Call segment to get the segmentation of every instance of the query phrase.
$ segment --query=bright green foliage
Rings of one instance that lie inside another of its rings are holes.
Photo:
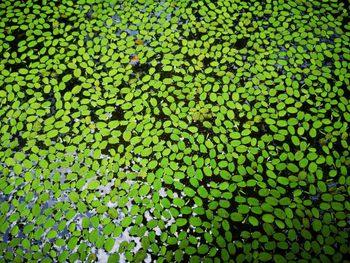
[[[4,0],[0,5],[0,262],[142,262],[150,260],[161,262],[300,262],[346,262],[349,253],[350,191],[350,157],[349,152],[350,94],[349,11],[342,1],[329,0],[319,1],[288,0],[151,1],[64,0],[42,1]]]

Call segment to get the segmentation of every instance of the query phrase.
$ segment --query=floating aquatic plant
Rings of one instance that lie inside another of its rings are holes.
[[[205,106],[202,100],[201,102],[200,100],[199,104],[197,104],[195,108],[191,108],[190,111],[190,116],[194,122],[199,121],[204,121],[204,120],[212,117],[211,113],[210,112],[210,108]]]
[[[350,121],[349,12],[345,4],[335,0],[313,1],[290,0],[278,1],[143,1],[66,0],[36,1],[5,0],[0,5],[0,262],[231,262],[347,262],[349,253],[350,187],[349,125]]]

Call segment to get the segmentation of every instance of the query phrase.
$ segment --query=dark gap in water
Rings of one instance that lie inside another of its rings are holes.
[[[112,149],[116,151],[117,152],[118,152],[117,150],[119,146],[120,145],[124,145],[125,149],[128,146],[124,140],[122,141],[121,142],[122,138],[122,137],[123,136],[119,137],[119,142],[115,144],[112,144],[108,143],[104,149],[101,149],[101,153],[108,156],[111,156],[111,151],[109,150],[113,150]]]
[[[18,144],[13,150],[22,151],[24,145],[27,145],[27,139],[24,139],[21,134],[23,134],[20,132],[22,131],[18,132],[14,138],[12,138],[13,141],[13,139],[17,140]]]
[[[17,63],[11,64],[9,63],[5,63],[5,69],[7,69],[11,72],[19,72],[17,71],[21,68],[25,68],[26,67],[26,63]]]
[[[348,12],[350,11],[349,4],[349,0],[338,0],[338,3],[343,3],[345,8]],[[348,16],[342,21],[346,20],[346,24],[347,23],[350,21],[350,17]]]
[[[206,121],[210,122],[213,126],[213,122],[214,118],[206,119],[205,119],[202,121],[196,121],[192,122],[192,125],[196,126],[198,129],[198,131],[199,133],[204,135],[206,139],[211,138],[215,135],[212,129],[210,128],[205,127],[203,124],[204,121]]]
[[[59,17],[60,18],[55,19],[60,23],[63,23],[69,25],[67,24],[72,24],[72,23],[69,18],[69,17],[64,14],[61,13]]]
[[[165,144],[166,146],[166,142],[171,141],[172,141],[170,136],[172,135],[170,133],[166,133],[164,130],[160,136],[159,134],[159,139],[160,141],[164,141],[165,142],[164,146]]]
[[[237,39],[236,43],[235,43],[234,47],[239,50],[245,48],[247,44],[249,39],[245,37],[241,38],[243,39]]]
[[[205,68],[206,68],[210,67],[210,63],[214,61],[213,58],[212,58],[208,56],[207,58],[207,56],[202,60],[204,61],[202,61]],[[210,75],[210,77],[214,77],[212,78],[216,77],[214,75]]]
[[[51,101],[50,109],[50,113],[45,117],[50,117],[56,114],[56,100],[54,96],[52,95],[49,100]]]
[[[91,121],[95,123],[99,122],[100,121],[100,117],[96,112],[100,109],[96,107],[91,107],[90,109],[89,107],[90,113]]]
[[[345,17],[344,17],[342,21],[341,28],[342,30],[346,32],[348,30],[344,27],[349,26],[350,20],[350,15],[349,15]],[[349,6],[347,8],[349,11]]]
[[[18,50],[18,46],[19,42],[26,39],[27,38],[26,33],[25,31],[20,28],[16,28],[12,33],[13,36],[15,36],[15,38],[11,43],[11,52],[16,51]]]
[[[73,76],[72,77],[66,84],[66,88],[68,91],[72,91],[74,87],[81,85],[82,83],[79,79]],[[66,73],[65,74],[69,75],[70,73],[71,75],[73,70],[72,70]]]
[[[164,113],[161,107],[163,105],[160,103],[158,103],[159,107],[158,106],[159,112],[158,114],[155,114],[160,121],[162,121],[162,123],[163,123],[168,120],[169,120],[169,116],[164,114]]]
[[[201,39],[202,36],[205,36],[205,33],[199,32],[197,29],[196,33],[193,33],[191,30],[187,39],[190,40],[196,40],[196,41],[200,39]]]
[[[109,120],[111,121],[115,120],[119,120],[120,121],[124,119],[124,113],[125,113],[123,109],[119,106],[114,106],[115,110],[111,113],[111,116]]]
[[[138,62],[138,63],[133,66],[133,69],[134,73],[140,73],[142,75],[146,74],[150,71],[149,70],[151,67],[150,63],[142,63],[142,64]]]
[[[344,93],[343,97],[348,98],[349,100],[350,96],[350,86],[348,86],[344,83],[338,88],[341,89],[345,92]]]
[[[68,69],[64,70],[61,74],[56,74],[56,73],[52,68],[51,72],[51,76],[56,79],[58,83],[61,83],[64,76],[65,77],[67,75],[72,75],[73,71],[72,69]],[[68,91],[71,91],[73,87],[68,85],[71,84],[76,83],[73,81],[77,81],[77,83],[81,83],[80,81],[73,76],[71,80],[65,83],[65,88],[62,90],[60,90],[62,96],[63,95]]]

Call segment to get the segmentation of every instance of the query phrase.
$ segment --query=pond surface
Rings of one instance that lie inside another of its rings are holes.
[[[350,164],[349,147],[350,99],[350,29],[348,5],[338,1],[157,1],[53,0],[29,1],[5,0],[0,3],[0,262],[279,262],[349,262],[350,200]]]

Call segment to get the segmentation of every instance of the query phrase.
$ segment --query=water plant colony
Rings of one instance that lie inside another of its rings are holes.
[[[133,1],[103,0],[4,0],[0,5],[0,262],[205,262],[349,262],[350,188],[349,124],[350,120],[350,35],[349,13],[344,4],[334,0],[313,1],[299,0],[218,0]]]

